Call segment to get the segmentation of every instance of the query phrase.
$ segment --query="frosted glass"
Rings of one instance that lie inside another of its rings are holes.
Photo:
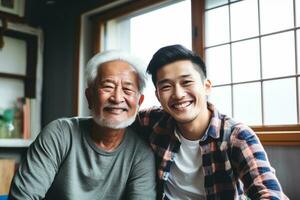
[[[215,105],[216,107],[220,112],[229,116],[232,116],[232,110],[231,91],[231,86],[223,86],[221,87],[213,87],[211,93],[209,97],[209,101]]]
[[[192,48],[191,29],[191,5],[190,1],[181,1],[181,2],[170,5],[154,11],[139,15],[130,19],[130,51],[134,54],[144,59],[147,64],[152,57],[155,52],[160,48],[167,45],[180,44],[184,45],[186,48],[190,49]],[[123,33],[120,31],[121,35]]]
[[[269,78],[285,76],[290,75],[295,75],[295,47],[294,32],[290,31],[284,33],[272,35],[270,36],[262,37],[261,41],[262,53],[262,64],[263,78]]]
[[[130,46],[130,21],[129,19],[123,20],[114,20],[116,19],[108,21],[107,26],[106,38],[104,48],[106,50],[113,49],[117,49],[128,50],[128,46]]]
[[[208,78],[211,80],[213,85],[217,85],[221,84],[230,83],[231,81],[230,60],[230,50],[229,45],[224,45],[216,47],[210,48],[206,50],[206,61]]]
[[[299,107],[300,105],[300,77],[297,78],[298,82],[298,103],[297,101]],[[300,121],[300,114],[298,111],[298,125]]]
[[[4,46],[0,51],[0,72],[16,74],[21,75],[26,75],[26,46],[26,41],[9,37],[4,37]]]
[[[205,12],[205,45],[206,47],[210,46],[224,43],[229,42],[229,17],[228,6],[225,6],[211,10]]]
[[[116,48],[120,48],[128,50],[145,61],[145,68],[155,52],[160,48],[167,45],[180,44],[189,49],[192,49],[191,18],[191,0],[185,0],[148,12],[133,17],[131,16],[127,16],[119,19],[111,20],[109,26],[107,26],[107,36],[106,43],[107,47]],[[141,109],[160,105],[155,95],[155,90],[150,77],[146,83],[146,87],[144,91],[145,98],[143,104],[141,105]]]
[[[263,83],[263,87],[264,109],[264,113],[265,125],[293,124],[297,124],[297,117],[296,94],[296,85],[295,78],[286,79],[267,81]]]
[[[295,1],[295,7],[296,5],[295,9],[296,7],[296,26],[299,27],[300,27],[300,1],[298,0]]]
[[[298,74],[300,74],[300,30],[297,30],[297,51],[298,49],[297,54],[298,66],[297,70],[298,68]]]
[[[260,0],[260,6],[261,28],[261,33],[264,34],[292,28],[294,27],[293,4],[293,0]]]
[[[249,125],[261,125],[262,123],[261,97],[261,89],[260,82],[255,82],[257,83],[251,83],[235,85],[233,86],[234,118],[239,121],[241,121],[246,124]]]
[[[256,80],[260,79],[260,60],[259,47],[259,43],[258,39],[253,39],[245,41],[233,43],[232,46],[232,62],[233,78],[233,82],[240,82],[245,81]]]
[[[231,12],[230,16],[231,20],[231,39],[232,41],[251,37],[259,35],[258,34],[258,26],[259,28],[258,21],[258,11],[257,0],[244,0],[246,1],[242,1],[232,4],[231,5]]]
[[[223,5],[229,2],[227,1],[229,0],[205,0],[205,9],[208,9],[213,8],[217,6]]]
[[[15,106],[16,100],[19,97],[23,97],[24,95],[24,82],[20,80],[9,79],[7,78],[2,78],[0,77],[0,100],[0,109],[11,108]]]

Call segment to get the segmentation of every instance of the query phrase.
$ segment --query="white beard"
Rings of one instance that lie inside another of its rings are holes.
[[[122,129],[127,127],[131,125],[135,120],[137,113],[139,109],[137,107],[135,114],[131,117],[123,121],[119,122],[112,122],[106,119],[101,116],[97,115],[94,111],[95,110],[91,110],[91,113],[93,117],[94,122],[98,124],[99,126],[104,127],[115,129]]]

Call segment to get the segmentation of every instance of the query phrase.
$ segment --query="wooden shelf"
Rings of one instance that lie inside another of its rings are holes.
[[[19,138],[13,139],[14,138],[10,139],[11,138],[7,139],[0,139],[0,148],[4,147],[5,148],[25,148],[29,146],[33,141],[34,140],[25,140],[20,138],[19,140]]]
[[[15,79],[26,80],[26,76],[24,75],[20,75],[8,73],[4,73],[0,72],[0,77],[7,78]]]

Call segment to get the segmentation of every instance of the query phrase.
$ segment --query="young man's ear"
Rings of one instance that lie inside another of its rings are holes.
[[[205,79],[203,84],[204,86],[204,88],[207,96],[208,95],[211,93],[212,85],[210,80],[209,79]]]
[[[92,92],[91,87],[90,89],[89,87],[85,89],[85,94],[88,104],[88,108],[91,109],[92,109]]]

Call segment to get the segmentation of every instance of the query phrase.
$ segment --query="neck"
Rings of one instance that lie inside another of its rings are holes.
[[[91,137],[96,146],[106,151],[110,152],[116,149],[120,144],[121,143],[125,133],[125,129],[114,129],[100,126],[94,122],[93,123]]]
[[[211,111],[207,109],[200,114],[192,121],[187,123],[180,123],[182,124],[177,123],[177,126],[183,136],[184,137],[189,140],[198,140],[202,138],[205,133],[210,122],[211,116]]]

